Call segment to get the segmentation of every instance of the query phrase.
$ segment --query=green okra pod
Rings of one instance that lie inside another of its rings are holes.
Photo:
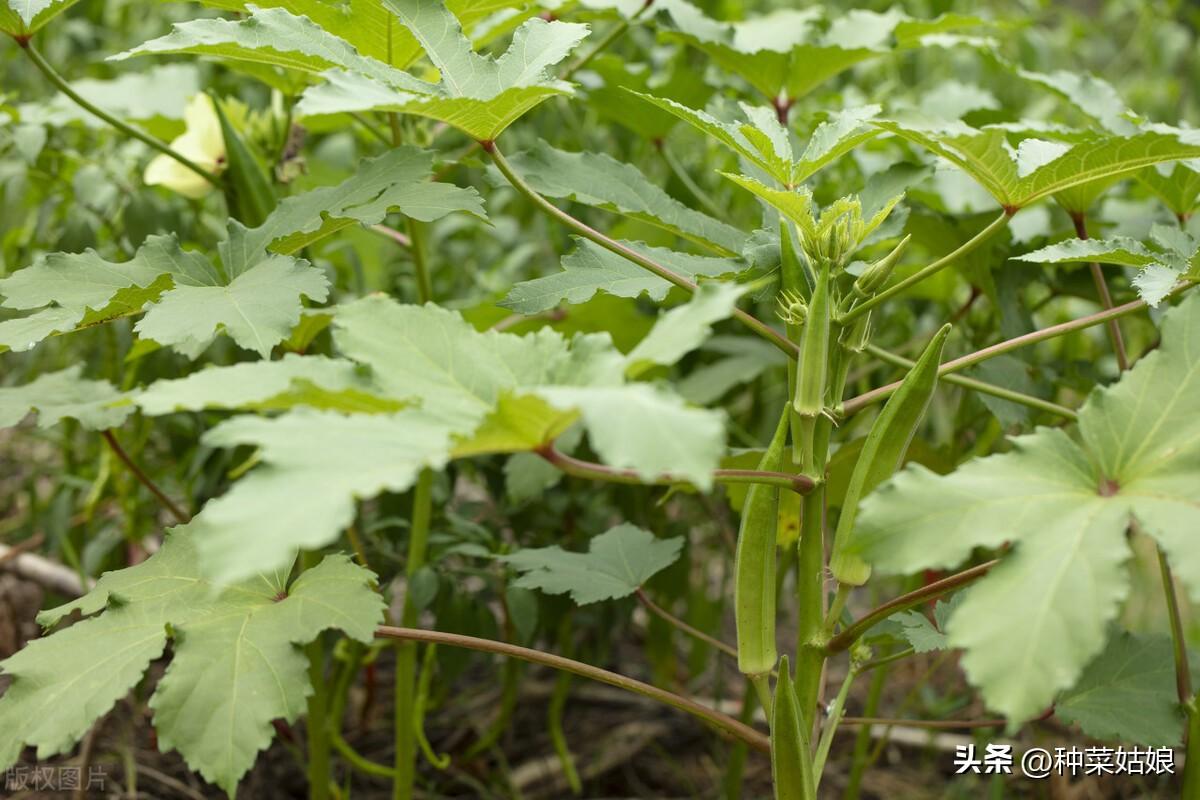
[[[839,521],[835,532],[831,566],[833,576],[843,584],[862,585],[870,577],[870,567],[856,555],[847,551],[847,544],[855,522],[860,500],[876,486],[892,474],[899,465],[932,399],[937,383],[942,351],[951,326],[947,323],[934,336],[872,425],[849,481]]]
[[[775,793],[775,800],[815,800],[815,783],[812,771],[812,758],[800,708],[799,698],[795,689],[786,655],[782,660],[775,688],[770,725],[772,770]]]
[[[735,609],[738,663],[739,670],[752,677],[768,673],[774,668],[778,655],[776,643],[776,571],[779,488],[764,484],[753,484],[748,491],[743,507],[735,558]],[[772,439],[759,464],[760,471],[779,471],[783,465],[788,429],[788,414],[783,412]]]
[[[853,287],[855,295],[861,298],[867,298],[872,296],[882,289],[891,275],[911,240],[911,234],[905,236],[887,256],[873,263],[864,270],[855,282]]]

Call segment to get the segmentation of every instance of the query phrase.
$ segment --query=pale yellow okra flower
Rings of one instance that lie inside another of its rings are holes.
[[[171,148],[203,169],[219,174],[225,168],[225,146],[219,120],[210,97],[203,93],[197,93],[189,102],[184,112],[185,132],[170,143]],[[144,182],[148,185],[161,185],[186,197],[201,198],[214,188],[211,183],[175,159],[165,155],[159,155],[148,164],[144,173]]]

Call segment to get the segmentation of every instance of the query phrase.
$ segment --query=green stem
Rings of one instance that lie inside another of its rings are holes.
[[[1182,792],[1179,797],[1186,798],[1193,798],[1200,797],[1200,699],[1192,698],[1184,708],[1188,721],[1187,740]]]
[[[999,560],[991,560],[920,588],[887,602],[870,612],[829,640],[825,649],[830,654],[841,652],[849,648],[864,634],[881,621],[892,615],[937,598],[977,580],[998,564]]]
[[[657,148],[671,172],[688,190],[692,195],[709,214],[719,219],[726,216],[726,212],[721,209],[709,195],[691,176],[686,169],[664,142],[659,144]]]
[[[336,751],[354,768],[365,774],[394,779],[397,775],[394,769],[369,759],[357,752],[341,735],[335,728],[330,730],[330,741]]]
[[[1005,227],[1013,215],[1009,211],[1005,211],[991,223],[955,250],[908,277],[850,309],[839,321],[844,325],[894,296],[938,273],[958,260],[972,252]]]
[[[843,800],[859,800],[862,781],[869,764],[868,754],[871,748],[871,725],[863,725],[856,734],[854,749],[850,763],[850,771]],[[872,676],[863,710],[864,716],[871,717],[877,713],[886,683],[888,670],[879,668]],[[889,663],[886,656],[876,660],[879,666]],[[863,665],[862,672],[869,665]]]
[[[371,232],[387,238],[402,247],[407,248],[412,247],[412,241],[408,236],[380,223],[375,225],[367,226],[367,230]]]
[[[425,246],[424,225],[415,219],[408,218],[406,223],[415,273],[417,299],[420,304],[425,304],[433,301],[433,291],[430,271]]]
[[[313,691],[307,701],[307,731],[308,753],[307,773],[310,800],[326,800],[330,797],[331,765],[331,751],[330,728],[328,716],[329,694],[324,672],[325,653],[322,641],[318,638],[305,647],[309,662],[309,676]]]
[[[1106,323],[1107,332],[1117,361],[1119,370],[1123,372],[1128,369],[1130,365],[1126,347],[1118,321],[1114,318]],[[1112,296],[1099,263],[1091,262],[1088,266],[1102,307],[1107,310],[1113,308]],[[1079,240],[1085,240],[1089,238],[1087,230],[1085,215],[1080,212],[1072,212],[1071,217]]]
[[[770,746],[767,737],[736,719],[692,700],[644,682],[588,664],[548,653],[504,642],[438,631],[381,626],[376,629],[376,636],[412,642],[423,641],[511,657],[561,670],[638,694],[694,716],[712,725],[724,733],[741,740],[760,752],[769,754]]]
[[[1158,547],[1158,571],[1163,577],[1163,594],[1166,598],[1166,611],[1171,621],[1171,642],[1175,650],[1175,686],[1181,704],[1187,706],[1192,700],[1192,670],[1188,663],[1188,641],[1183,632],[1183,616],[1180,612],[1180,597],[1175,589],[1175,578],[1171,574],[1171,566],[1162,547]]]
[[[582,783],[572,754],[563,729],[563,717],[569,692],[572,675],[567,672],[560,672],[557,677],[547,710],[547,725],[553,747],[569,787],[574,795],[582,795]],[[570,615],[565,615],[564,624],[569,624]]]
[[[1075,411],[1066,407],[1034,396],[996,386],[981,380],[950,373],[939,376],[944,382],[1031,408],[1049,412],[1073,421],[1079,417]],[[875,345],[867,345],[866,351],[880,360],[898,367],[912,368],[916,362],[902,356],[894,354]]]
[[[111,429],[102,430],[102,436],[106,443],[113,453],[125,466],[143,486],[147,488],[155,497],[175,518],[179,523],[184,524],[190,521],[191,515],[168,497],[146,473],[138,465],[121,445]]]
[[[390,139],[378,128],[360,113],[352,112],[348,115],[375,138],[385,144],[391,145]]]
[[[166,143],[138,128],[123,121],[90,102],[73,89],[67,81],[50,65],[33,45],[31,41],[18,39],[20,45],[32,62],[57,89],[82,108],[126,135],[136,139],[174,160],[215,186],[221,186],[221,179],[215,174],[201,167],[173,149]]]
[[[1073,320],[1028,333],[990,346],[942,364],[939,368],[939,376],[943,376],[1021,348],[1093,326],[1143,310],[1148,306],[1144,300],[1137,300]],[[839,410],[843,416],[850,416],[866,406],[884,399],[898,389],[902,382],[897,381],[845,401]],[[1194,281],[1183,281],[1166,296],[1170,297],[1181,293],[1196,285]]]
[[[536,450],[537,454],[564,473],[571,476],[632,485],[687,485],[691,483],[688,479],[668,474],[646,478],[633,469],[622,469],[578,459],[561,452],[550,444]],[[778,472],[736,469],[719,469],[712,472],[713,480],[720,483],[735,484],[761,484],[775,486],[803,494],[811,492],[817,483],[809,476]]]
[[[724,780],[724,800],[740,800],[747,752],[747,747],[744,741],[738,740],[732,744],[725,771]],[[743,693],[743,703],[741,712],[738,718],[741,723],[749,726],[753,720],[755,705],[755,694],[751,681],[747,679]]]
[[[417,741],[415,725],[416,699],[416,669],[417,649],[414,641],[401,641],[397,648],[397,664],[395,678],[394,724],[395,746],[395,779],[393,783],[393,800],[411,800],[415,783],[415,772]],[[425,564],[432,507],[432,472],[427,469],[421,472],[414,490],[412,520],[406,562],[407,587],[411,587],[411,581],[419,569]],[[417,609],[410,601],[410,592],[406,589],[401,618],[403,627],[412,627],[417,621]]]
[[[627,19],[622,19],[589,51],[566,68],[561,76],[561,80],[567,80],[620,38],[628,31],[632,23],[648,11],[654,0],[646,0],[643,6]]]
[[[850,688],[858,674],[857,667],[851,665],[836,697],[822,728],[822,734],[815,753],[813,773],[816,784],[815,788],[819,790],[820,781],[836,731],[843,715]]]
[[[826,658],[823,633],[825,617],[824,602],[825,549],[824,544],[824,513],[825,497],[824,486],[820,486],[803,499],[800,537],[798,544],[798,566],[797,581],[799,622],[798,627],[796,686],[805,732],[813,730],[815,710],[820,700],[820,686]],[[825,464],[823,457],[819,463]]]
[[[860,674],[876,669],[911,656],[916,652],[914,648],[909,647],[879,658],[868,661],[860,665],[859,670]]]
[[[737,658],[737,652],[735,648],[695,628],[659,606],[650,599],[645,590],[639,587],[635,593],[638,600],[647,610],[687,635],[692,637],[735,659]]]
[[[696,283],[623,244],[603,234],[556,206],[536,191],[516,173],[493,141],[485,141],[480,144],[491,156],[498,169],[510,184],[543,212],[580,236],[656,275],[666,281],[691,293],[695,293],[699,287]],[[735,309],[732,316],[744,325],[773,344],[792,358],[798,354],[798,347],[778,331],[741,309]]]

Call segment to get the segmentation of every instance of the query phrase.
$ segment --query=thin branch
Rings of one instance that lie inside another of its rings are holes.
[[[673,153],[664,141],[656,140],[657,149],[673,175],[677,178],[700,204],[707,213],[718,219],[725,217],[727,213],[721,209],[709,195],[692,177],[684,166]]]
[[[503,642],[463,635],[411,628],[380,626],[376,629],[376,637],[428,642],[500,655],[546,666],[623,689],[660,702],[708,722],[722,732],[743,741],[758,751],[770,754],[770,744],[767,736],[732,717],[689,699],[644,682],[597,667],[560,656]]]
[[[137,139],[150,147],[171,158],[215,186],[221,186],[221,178],[212,172],[201,167],[172,148],[166,143],[138,128],[127,123],[88,101],[72,88],[70,84],[50,65],[30,41],[18,38],[17,41],[32,62],[57,89],[82,108],[128,136]]]
[[[561,452],[550,444],[534,450],[537,454],[564,473],[572,476],[632,485],[692,485],[691,480],[677,475],[665,474],[650,478],[643,477],[636,470],[617,468],[602,464],[578,459]],[[719,469],[712,472],[713,480],[721,483],[770,485],[790,490],[802,495],[810,493],[817,484],[810,476],[799,474],[741,469]]]
[[[843,325],[854,319],[894,296],[938,273],[956,261],[972,252],[1005,227],[1011,218],[1013,212],[1006,210],[990,224],[955,250],[910,276],[852,308],[839,320]]]
[[[848,649],[864,634],[878,623],[894,614],[934,599],[970,583],[986,574],[989,570],[999,563],[999,559],[989,561],[935,582],[896,598],[876,608],[846,628],[828,642],[826,649],[829,654],[841,652]]]
[[[936,730],[963,730],[981,728],[1003,727],[1007,725],[1007,720],[999,719],[964,720],[960,721],[954,720],[947,721],[885,718],[842,717],[841,726],[877,726],[921,728]]]
[[[697,292],[698,284],[650,258],[603,234],[556,206],[535,190],[514,171],[511,165],[492,141],[485,141],[480,144],[491,156],[498,169],[515,189],[524,195],[542,211],[578,235],[643,268],[670,283],[692,293]],[[791,357],[798,356],[798,347],[780,332],[741,309],[734,309],[733,317]]]
[[[114,454],[130,471],[139,482],[143,484],[176,519],[179,523],[184,524],[190,521],[191,515],[169,498],[137,464],[129,455],[120,444],[111,429],[102,430],[102,436]]]
[[[1106,322],[1107,332],[1117,360],[1119,370],[1123,372],[1129,368],[1130,364],[1125,343],[1118,321],[1114,318]],[[1093,261],[1088,265],[1102,306],[1105,310],[1114,308],[1112,296],[1099,263]],[[1085,240],[1089,238],[1084,213],[1070,213],[1078,239]]]
[[[406,248],[412,248],[412,242],[408,236],[385,225],[381,224],[369,225],[367,230],[391,240],[400,246]]]
[[[705,633],[685,622],[659,606],[651,600],[643,588],[639,587],[636,592],[636,596],[640,603],[649,611],[684,633],[708,645],[733,658],[737,659],[737,652],[735,648]]]
[[[355,112],[351,112],[349,116],[375,138],[386,145],[390,146],[391,142],[389,138],[378,128],[366,118],[363,114]]]
[[[1031,395],[997,386],[975,378],[949,373],[939,377],[943,381],[963,388],[992,396],[1032,408],[1049,412],[1073,420],[1077,419],[1077,413],[1070,408]],[[873,345],[868,345],[866,349],[870,354],[887,363],[906,368],[912,368],[916,362]]]
[[[432,279],[424,242],[424,231],[421,222],[408,217],[406,222],[409,240],[411,244],[410,251],[414,265],[417,299],[420,304],[425,304],[433,301]]]
[[[862,663],[858,669],[860,674],[911,656],[915,654],[915,648],[909,647],[888,655]]]
[[[1073,320],[1028,333],[990,346],[942,364],[939,368],[939,376],[950,374],[1014,350],[1087,328],[1143,310],[1148,306],[1144,300],[1137,300]],[[900,387],[901,382],[897,381],[845,401],[839,410],[842,416],[850,416],[868,405],[886,398]],[[1194,286],[1196,282],[1184,281],[1179,284],[1169,293],[1168,297],[1176,295]]]
[[[643,6],[627,19],[620,20],[594,47],[565,69],[559,79],[567,80],[615,42],[628,31],[632,23],[648,11],[655,0],[645,0]]]
[[[1169,616],[1174,654],[1177,690],[1179,701],[1186,708],[1193,699],[1193,693],[1186,636],[1184,630],[1178,595],[1170,566],[1164,551],[1158,547],[1158,559]]]

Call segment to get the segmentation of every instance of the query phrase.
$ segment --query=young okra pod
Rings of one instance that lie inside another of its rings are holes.
[[[854,284],[854,295],[864,299],[872,296],[884,286],[891,275],[911,240],[911,234],[904,237],[888,255],[868,266],[860,275]]]
[[[799,353],[795,369],[795,381],[792,407],[794,460],[801,464],[806,473],[811,473],[818,469],[813,457],[812,444],[817,419],[825,409],[827,388],[830,382],[829,363],[833,333],[833,302],[829,261],[821,265],[809,303],[804,326],[799,337]]]
[[[793,409],[800,417],[816,417],[824,410],[828,373],[828,359],[832,330],[831,313],[830,266],[825,262],[818,273],[816,284],[809,302],[806,318],[799,345],[798,367]]]
[[[740,671],[751,676],[765,675],[774,668],[778,656],[776,642],[776,559],[779,488],[764,484],[754,484],[749,488],[744,502],[735,558],[735,607],[738,665]],[[788,413],[783,413],[770,443],[759,464],[760,471],[779,471],[783,465],[788,428]]]
[[[815,800],[815,783],[812,771],[812,761],[798,696],[794,686],[787,657],[782,659],[775,688],[770,725],[772,770],[775,793],[775,800]]]
[[[893,473],[900,463],[932,399],[937,383],[942,351],[951,326],[947,323],[937,333],[926,347],[920,358],[903,380],[900,387],[890,398],[870,429],[848,484],[841,514],[835,533],[830,567],[835,578],[843,584],[862,585],[870,577],[870,567],[846,547],[855,523],[861,498]]]

